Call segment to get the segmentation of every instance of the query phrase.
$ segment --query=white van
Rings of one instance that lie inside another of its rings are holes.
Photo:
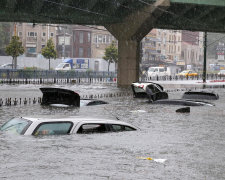
[[[168,74],[168,73],[165,69],[164,67],[149,67],[148,71],[147,72],[148,77],[164,76],[167,76]]]

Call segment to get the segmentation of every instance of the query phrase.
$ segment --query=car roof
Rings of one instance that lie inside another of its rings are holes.
[[[123,121],[119,121],[115,118],[103,117],[94,117],[78,116],[71,116],[69,117],[21,117],[21,118],[29,120],[35,122],[35,121],[42,122],[61,121],[59,122],[64,121],[66,121],[64,122],[69,121],[75,122],[86,121],[96,121],[109,122],[116,121],[114,122],[119,122],[119,123]]]
[[[140,129],[139,128],[133,125],[123,121],[121,121],[115,118],[103,117],[92,117],[76,116],[72,116],[70,117],[61,117],[57,118],[51,117],[38,118],[32,117],[21,117],[21,118],[32,121],[33,122],[41,122],[45,123],[50,122],[67,122],[69,121],[75,123],[75,124],[80,122],[91,123],[97,123],[114,124],[123,125],[132,127],[136,129]]]

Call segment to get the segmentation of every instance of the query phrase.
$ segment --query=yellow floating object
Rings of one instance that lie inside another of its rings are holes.
[[[140,159],[153,160],[151,157],[138,157],[136,158]]]

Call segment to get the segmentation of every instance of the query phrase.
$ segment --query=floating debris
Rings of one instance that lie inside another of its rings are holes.
[[[150,160],[152,160],[159,163],[166,163],[164,162],[168,159],[154,159],[150,157],[137,157],[137,159]]]

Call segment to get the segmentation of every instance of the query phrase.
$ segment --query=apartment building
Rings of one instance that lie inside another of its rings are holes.
[[[175,63],[180,60],[181,56],[181,31],[176,30],[172,30],[156,29],[156,36],[159,40],[157,43],[156,47],[161,53],[161,59],[164,59],[165,62],[170,63]]]
[[[56,27],[53,25],[43,24],[23,23],[17,23],[16,27],[17,33],[16,31],[17,34],[20,38],[24,47],[25,47],[25,55],[29,57],[35,57],[39,54],[41,54],[41,49],[46,46],[48,39],[52,38],[55,45],[56,45]]]
[[[203,59],[204,52],[203,51],[203,34],[204,33],[200,32],[182,31],[182,48],[181,59],[183,60],[184,64],[187,69],[193,69],[198,70],[202,69]]]
[[[92,58],[98,58],[102,59],[104,55],[105,51],[105,48],[109,46],[113,41],[117,43],[116,37],[115,39],[103,26],[95,26],[93,27],[92,28],[92,42],[91,46],[92,54]]]

